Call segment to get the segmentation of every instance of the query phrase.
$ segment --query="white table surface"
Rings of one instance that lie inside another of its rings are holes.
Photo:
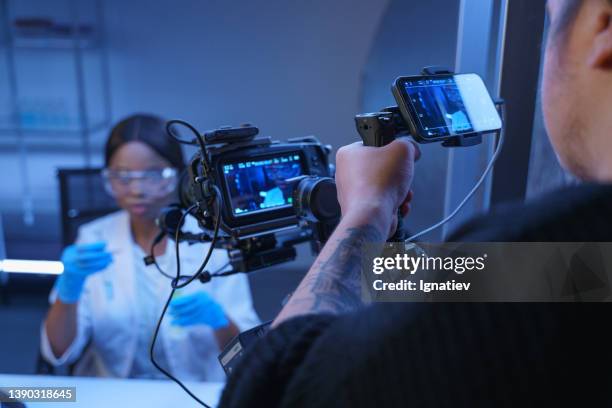
[[[117,379],[51,376],[0,374],[0,387],[18,386],[23,387],[76,387],[76,402],[52,402],[48,403],[36,402],[25,402],[27,407],[75,408],[80,407],[96,408],[101,407],[145,407],[149,408],[166,407],[199,407],[200,405],[195,401],[175,383],[171,381],[161,380]],[[225,383],[203,383],[186,382],[185,385],[201,400],[211,406],[216,406]]]

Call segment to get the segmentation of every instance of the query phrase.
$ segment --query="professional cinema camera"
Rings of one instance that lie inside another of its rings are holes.
[[[296,259],[295,244],[310,241],[315,252],[325,243],[338,221],[340,213],[332,171],[328,158],[332,147],[321,144],[314,136],[292,139],[283,144],[268,137],[257,137],[259,131],[255,126],[224,127],[201,134],[188,123],[181,121],[169,121],[168,132],[179,141],[197,146],[199,150],[191,160],[179,183],[179,205],[165,209],[158,220],[160,227],[169,234],[188,241],[212,241],[217,248],[227,248],[233,271],[247,272]],[[197,234],[182,232],[185,212],[193,215],[204,232]],[[181,126],[188,128],[194,137],[187,141],[177,136],[177,129]]]
[[[340,214],[335,185],[328,158],[331,148],[323,145],[314,137],[292,139],[285,143],[274,142],[268,137],[257,137],[259,131],[255,126],[224,127],[201,134],[186,122],[177,120],[168,122],[168,133],[179,141],[199,147],[199,151],[192,159],[179,184],[180,207],[197,218],[204,234],[176,234],[177,238],[192,241],[214,241],[215,246],[228,249],[233,270],[246,272],[279,263],[295,259],[295,244],[310,241],[315,252],[323,245],[337,224]],[[499,134],[498,145],[483,175],[474,188],[451,215],[432,227],[408,238],[400,225],[392,241],[409,241],[440,226],[454,216],[482,183],[498,156],[503,142],[502,121],[497,107],[502,102],[494,102],[481,78],[475,74],[456,74],[438,66],[423,69],[422,75],[397,78],[391,88],[398,106],[386,108],[378,112],[356,115],[355,120],[357,129],[365,145],[380,147],[392,142],[396,137],[410,136],[419,143],[441,142],[444,147],[462,147],[480,144],[484,134]],[[179,231],[184,218],[177,207],[163,211],[159,224],[169,235]],[[193,136],[189,141],[175,135],[179,125],[189,129]]]

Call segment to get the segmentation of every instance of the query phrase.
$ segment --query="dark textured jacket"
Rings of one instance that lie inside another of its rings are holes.
[[[344,316],[315,315],[296,318],[281,325],[252,347],[229,380],[221,400],[221,407],[425,407],[612,406],[612,333],[609,329],[612,309],[608,304],[443,303],[431,304],[387,304],[374,305]],[[579,186],[549,194],[532,203],[502,207],[463,226],[451,237],[451,241],[525,241],[612,242],[612,186]]]

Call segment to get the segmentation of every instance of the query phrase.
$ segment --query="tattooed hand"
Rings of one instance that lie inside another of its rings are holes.
[[[405,139],[401,139],[381,148],[365,147],[359,143],[347,146],[339,150],[336,161],[337,166],[336,179],[338,191],[338,197],[342,210],[342,220],[323,249],[308,273],[274,322],[275,326],[286,320],[299,315],[318,313],[342,313],[350,311],[360,306],[360,275],[361,259],[364,243],[385,241],[395,230],[397,222],[397,209],[400,208],[404,214],[408,212],[408,208],[411,197],[410,188],[414,172],[414,161],[420,157],[420,150],[412,143]]]
[[[365,147],[359,142],[340,148],[336,157],[337,172],[336,177],[338,195],[343,217],[355,213],[367,213],[373,210],[380,210],[387,211],[389,216],[382,219],[374,220],[384,226],[385,220],[392,223],[384,232],[387,236],[391,236],[395,230],[397,223],[397,211],[400,207],[404,215],[408,212],[411,196],[410,189],[414,173],[414,162],[420,158],[420,151],[417,146],[406,138],[401,138],[384,147]]]

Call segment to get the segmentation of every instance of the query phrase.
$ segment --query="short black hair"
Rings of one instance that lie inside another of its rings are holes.
[[[184,169],[185,165],[181,147],[176,141],[169,137],[166,131],[166,121],[158,116],[150,114],[134,114],[120,121],[111,131],[106,143],[105,152],[105,166],[108,166],[115,152],[122,146],[127,143],[134,141],[139,141],[146,144],[158,154],[169,162],[172,166],[180,171]]]

